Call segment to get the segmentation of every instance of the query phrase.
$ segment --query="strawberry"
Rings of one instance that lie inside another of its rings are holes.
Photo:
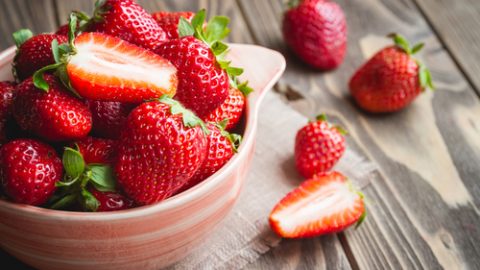
[[[187,21],[191,22],[192,18],[194,17],[195,13],[186,11],[174,12],[166,12],[160,11],[162,12],[157,12],[152,14],[152,16],[163,30],[166,32],[168,39],[179,39],[178,26],[181,17],[185,18]]]
[[[396,46],[390,46],[383,49],[376,54],[366,63],[356,71],[349,83],[350,91],[358,106],[367,111],[373,113],[383,113],[399,111],[408,105],[423,91],[427,88],[435,89],[434,88],[429,70],[420,62],[412,57],[416,53],[421,50],[424,45],[423,43],[417,44],[412,49],[404,37],[396,34],[391,34]]]
[[[85,164],[112,164],[116,155],[116,141],[107,139],[103,139],[91,137],[87,137],[75,143],[84,160]]]
[[[11,118],[13,102],[16,90],[14,83],[7,81],[2,81],[0,84],[0,145],[5,142],[6,142],[7,138],[6,139],[7,133],[6,135],[7,121]]]
[[[201,182],[222,168],[232,157],[236,152],[241,140],[241,136],[236,134],[230,134],[224,130],[226,122],[224,122],[216,125],[210,122],[206,125],[209,131],[207,138],[207,154],[203,162],[192,178],[189,179],[179,192],[185,191]]]
[[[59,35],[68,36],[69,30],[69,24],[67,23],[68,24],[61,25],[54,34]]]
[[[340,232],[355,223],[359,226],[364,219],[366,214],[363,196],[360,192],[355,191],[345,176],[338,172],[330,172],[324,174],[318,175],[311,179],[305,181],[300,186],[289,193],[276,205],[270,214],[269,219],[271,228],[279,235],[285,238],[303,238],[320,236],[324,234]]]
[[[295,155],[296,167],[300,174],[306,178],[311,178],[316,174],[328,171],[334,166],[341,157],[345,151],[345,140],[343,136],[346,132],[341,127],[331,125],[324,114],[317,117],[317,121],[311,122],[309,123],[297,132],[295,144]]]
[[[93,100],[113,101],[135,103],[139,103],[147,99],[157,98],[165,94],[174,95],[177,87],[176,69],[170,62],[150,51],[143,49],[118,38],[99,33],[84,33],[75,38],[70,34],[69,46],[54,47],[57,63],[46,67],[35,73],[35,86],[48,91],[48,85],[42,82],[41,75],[48,70],[56,70],[64,85],[77,94],[85,98]],[[75,29],[76,17],[72,14],[70,23]]]
[[[175,98],[181,102],[185,107],[193,111],[200,117],[204,117],[223,103],[228,96],[229,86],[229,80],[234,81],[234,77],[240,75],[244,70],[229,66],[229,62],[223,59],[228,46],[220,41],[230,32],[227,26],[229,19],[225,17],[218,16],[211,19],[205,28],[203,26],[205,19],[205,10],[200,10],[195,16],[190,24],[185,18],[181,17],[179,25],[179,33],[181,38],[177,39],[173,39],[162,44],[156,51],[160,55],[171,61],[178,70],[178,89]]]
[[[0,149],[0,181],[7,196],[15,202],[20,203],[34,205],[43,205],[51,196],[55,190],[55,183],[61,179],[63,171],[62,164],[60,159],[53,148],[35,140],[20,139],[9,142]]]
[[[55,63],[54,57],[52,51],[52,41],[56,39],[59,44],[67,42],[66,36],[53,34],[42,34],[34,36],[30,30],[26,29],[22,29],[14,33],[13,36],[17,46],[17,51],[13,63],[13,68],[15,77],[22,81],[33,75],[34,72],[48,65]]]
[[[149,50],[155,50],[161,44],[167,40],[167,35],[151,15],[133,0],[98,0],[94,13],[92,30],[120,38],[131,43]]]
[[[96,211],[99,212],[115,211],[128,209],[134,207],[134,202],[130,199],[118,192],[103,192],[93,189],[90,190],[91,194],[97,199],[99,205]]]
[[[97,136],[104,138],[114,139],[118,139],[123,128],[126,122],[128,115],[135,105],[126,103],[116,102],[101,101],[87,100],[86,103],[90,110],[92,114],[93,120],[93,124],[92,133]]]
[[[73,140],[83,138],[90,132],[92,124],[92,119],[91,114],[86,105],[79,100],[68,94],[64,88],[53,75],[45,74],[44,79],[49,88],[48,92],[43,91],[35,87],[32,77],[17,85],[17,96],[14,102],[13,114],[17,122],[22,129],[31,132],[44,139],[51,142]]]
[[[244,83],[237,88],[230,88],[229,95],[221,105],[202,119],[206,122],[211,122],[218,123],[226,119],[227,119],[225,130],[229,131],[235,128],[241,117],[245,108],[246,100],[246,96],[253,90]]]
[[[127,195],[140,205],[151,204],[161,201],[169,197],[181,188],[196,172],[205,158],[206,150],[206,140],[204,132],[208,133],[202,121],[190,111],[186,109],[177,101],[164,96],[160,100],[144,103],[132,111],[128,117],[127,124],[122,134],[119,142],[118,159],[115,169],[118,182]]]
[[[284,39],[289,46],[298,57],[313,67],[323,70],[327,70],[336,68],[342,63],[346,51],[347,37],[347,26],[344,13],[341,7],[337,4],[333,2],[325,0],[290,0],[290,9],[284,14],[282,31]]]

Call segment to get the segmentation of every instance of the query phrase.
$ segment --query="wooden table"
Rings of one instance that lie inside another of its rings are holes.
[[[288,59],[288,69],[274,90],[309,118],[322,111],[337,117],[350,132],[351,139],[366,156],[379,165],[379,171],[364,190],[370,202],[368,221],[359,230],[309,240],[284,242],[247,267],[253,269],[418,269],[480,269],[480,79],[480,3],[476,0],[343,0],[337,1],[345,10],[349,28],[348,56],[342,66],[337,71],[322,73],[309,69],[294,59],[285,48],[280,31],[280,24],[283,8],[281,0],[206,0],[202,1],[176,0],[161,1],[145,0],[140,2],[149,10],[197,10],[203,6],[212,14],[223,14],[232,17],[232,42],[255,43],[281,51]],[[356,108],[348,94],[347,82],[354,70],[384,41],[381,37],[391,32],[401,32],[413,41],[426,41],[427,45],[421,56],[431,69],[438,91],[425,93],[407,109],[395,114],[376,116],[363,113]],[[0,4],[0,50],[13,44],[9,34],[18,29],[28,27],[37,33],[52,31],[65,22],[69,11],[73,9],[90,11],[93,4],[85,0],[2,0]],[[11,263],[21,270],[26,267],[5,254],[0,253],[0,265]]]

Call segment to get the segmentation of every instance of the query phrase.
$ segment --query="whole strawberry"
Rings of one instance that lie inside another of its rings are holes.
[[[123,128],[126,122],[128,115],[135,106],[135,105],[127,103],[115,102],[103,101],[87,100],[86,103],[92,114],[93,122],[92,133],[97,136],[104,138],[114,139],[118,139]]]
[[[179,38],[178,27],[179,22],[181,17],[187,19],[190,23],[195,14],[196,13],[186,11],[176,12],[166,12],[162,11],[158,12],[152,14],[152,16],[157,22],[160,26],[167,34],[168,39],[175,39]]]
[[[55,191],[55,183],[62,178],[63,169],[61,161],[52,147],[34,140],[19,139],[10,142],[3,146],[0,151],[0,180],[4,191],[9,198],[15,202],[33,205],[42,205],[48,200]]]
[[[418,44],[411,48],[408,42],[401,35],[391,34],[396,46],[391,46],[383,49],[375,55],[354,74],[349,83],[350,91],[358,106],[366,111],[374,113],[383,113],[394,112],[402,109],[408,105],[423,91],[427,88],[435,89],[434,88],[429,70],[421,63],[412,57],[416,53],[421,50],[424,45],[423,43]]]
[[[75,142],[75,144],[78,148],[78,151],[82,154],[85,164],[113,164],[116,154],[116,141],[107,139],[103,139],[91,137],[87,137],[79,141]]]
[[[60,44],[67,42],[67,37],[63,35],[51,34],[42,34],[34,36],[30,30],[26,29],[23,29],[13,34],[17,47],[17,52],[13,62],[14,75],[21,81],[33,75],[34,72],[44,67],[56,63],[52,52],[52,41],[56,39],[59,45]]]
[[[253,90],[244,83],[235,88],[230,88],[229,95],[222,104],[202,119],[206,122],[211,122],[218,123],[226,119],[227,123],[225,129],[225,130],[229,131],[235,128],[241,117],[245,108],[246,100],[246,96]]]
[[[290,9],[285,13],[283,21],[283,33],[284,39],[291,49],[305,62],[315,68],[323,70],[328,70],[338,67],[343,61],[346,49],[347,39],[347,26],[344,14],[342,8],[336,3],[326,0],[290,0]]]
[[[175,98],[181,102],[185,107],[193,111],[201,118],[207,115],[223,103],[228,96],[229,86],[229,75],[232,82],[234,77],[240,75],[243,71],[242,69],[230,67],[228,62],[222,59],[228,47],[220,41],[229,33],[227,26],[229,22],[228,18],[219,16],[212,18],[204,30],[203,23],[205,20],[205,10],[200,10],[195,16],[190,24],[186,19],[182,17],[179,24],[179,33],[181,38],[177,39],[173,39],[162,44],[156,51],[160,55],[171,61],[178,71],[178,86]]]
[[[36,88],[32,78],[27,79],[17,86],[17,96],[15,100],[13,114],[17,122],[22,129],[30,132],[48,141],[52,142],[74,140],[87,136],[91,129],[92,123],[92,119],[91,114],[86,105],[79,100],[69,94],[53,75],[45,74],[44,78],[49,88],[48,92]]]
[[[96,4],[96,8],[92,20],[94,20],[92,30],[114,36],[144,48],[154,50],[161,44],[167,40],[167,35],[151,15],[133,0],[99,0]]]
[[[99,212],[105,212],[123,210],[133,208],[134,204],[133,200],[132,200],[118,192],[102,192],[92,188],[90,191],[93,196],[97,199],[98,203],[98,207],[96,211]]]
[[[203,162],[192,178],[190,178],[186,184],[181,188],[180,192],[184,191],[198,184],[222,168],[232,157],[236,152],[241,140],[241,136],[236,134],[230,134],[224,130],[226,122],[219,124],[208,123],[207,126],[209,133],[207,137],[207,154]]]
[[[317,174],[328,171],[334,166],[341,157],[345,151],[345,140],[343,135],[347,133],[340,127],[331,125],[327,120],[325,115],[318,116],[316,121],[309,123],[297,132],[295,143],[295,155],[296,167],[299,173],[306,178],[310,178]]]
[[[6,127],[7,129],[7,121],[11,118],[13,102],[16,90],[15,84],[11,82],[7,81],[2,81],[0,84],[0,145],[6,142],[7,136]]]
[[[118,159],[115,170],[118,182],[127,195],[139,205],[152,204],[168,198],[181,188],[196,172],[205,158],[206,146],[206,132],[203,122],[190,111],[183,108],[181,104],[174,100],[164,96],[160,100],[144,103],[132,111],[128,118],[127,124],[122,134],[119,142]]]

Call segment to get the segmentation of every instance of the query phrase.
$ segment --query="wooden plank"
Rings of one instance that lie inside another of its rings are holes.
[[[0,50],[3,50],[13,45],[12,33],[22,28],[28,28],[35,33],[49,32],[54,30],[56,26],[53,6],[51,0],[40,0],[36,1],[26,0],[17,0],[15,1],[0,1],[0,17],[2,21],[0,25],[0,36],[2,37],[0,40]]]
[[[480,78],[478,75],[480,72],[480,62],[477,60],[480,59],[480,31],[477,30],[480,25],[480,3],[476,0],[459,0],[455,1],[443,0],[414,0],[416,1],[432,27],[463,71],[473,84],[479,95],[480,93]]]
[[[282,9],[280,0],[238,0],[255,39],[260,44],[280,50],[287,56],[289,65],[276,90],[293,99],[292,105],[310,118],[322,111],[335,115],[344,122],[352,137],[363,151],[380,165],[380,172],[372,176],[371,184],[363,190],[370,201],[368,221],[356,231],[349,231],[341,238],[353,264],[363,269],[418,268],[437,269],[442,267],[446,269],[480,268],[479,230],[480,220],[478,208],[480,204],[480,139],[480,101],[420,14],[415,4],[410,1],[382,0],[343,0],[337,1],[345,10],[349,28],[348,54],[344,64],[336,71],[322,73],[312,70],[295,59],[290,52],[285,50],[279,29]],[[439,91],[425,93],[407,109],[395,114],[375,116],[362,113],[352,102],[348,93],[348,80],[358,66],[374,52],[387,44],[383,36],[391,32],[401,32],[414,41],[426,40],[427,45],[422,55],[426,63],[431,69]]]

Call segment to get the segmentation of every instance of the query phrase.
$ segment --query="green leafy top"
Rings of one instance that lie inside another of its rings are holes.
[[[14,40],[17,48],[18,48],[25,42],[32,37],[33,37],[33,33],[28,29],[20,29],[12,34]]]
[[[242,141],[242,136],[238,134],[234,133],[231,133],[225,130],[226,126],[228,123],[229,119],[227,118],[225,118],[225,119],[215,124],[220,131],[222,135],[223,136],[229,140],[235,153],[239,152],[238,151],[238,149]]]
[[[410,56],[412,56],[418,52],[424,47],[425,43],[419,43],[411,47],[409,42],[400,34],[393,33],[387,36],[392,38],[396,46],[401,49]],[[435,90],[432,79],[431,73],[427,67],[423,63],[416,59],[415,60],[419,68],[419,80],[422,90],[429,88]]]
[[[181,16],[178,27],[179,37],[192,36],[202,41],[209,46],[213,54],[215,55],[218,65],[227,72],[230,80],[230,85],[233,87],[239,87],[237,77],[243,73],[243,69],[241,68],[230,66],[231,62],[225,59],[228,49],[228,45],[221,40],[226,38],[230,32],[228,26],[230,19],[225,16],[215,16],[209,20],[205,26],[206,14],[206,10],[202,9],[196,13],[190,22],[185,18]],[[249,88],[245,93],[249,93],[254,90],[250,88],[245,84],[241,84],[243,88]]]
[[[171,98],[167,95],[162,95],[162,97],[157,101],[159,101],[170,106],[170,111],[172,115],[181,114],[182,116],[183,124],[188,127],[193,127],[200,126],[204,133],[204,134],[208,135],[209,131],[206,127],[205,123],[191,111],[187,109],[179,102],[178,101]]]
[[[319,121],[325,122],[331,127],[332,127],[337,130],[340,134],[345,135],[349,134],[348,133],[344,128],[338,125],[332,125],[328,120],[328,118],[326,114],[324,113],[316,116],[316,120]]]
[[[287,3],[288,8],[294,8],[298,6],[300,4],[301,0],[289,0]]]

